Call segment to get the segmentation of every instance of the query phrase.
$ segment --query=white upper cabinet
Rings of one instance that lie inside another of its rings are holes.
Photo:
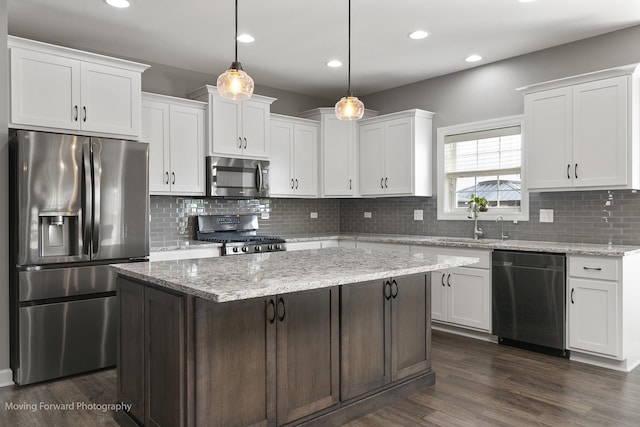
[[[144,93],[142,103],[142,141],[150,143],[149,152],[149,189],[152,194],[205,195],[204,155],[206,104],[201,102],[153,94]]]
[[[317,149],[318,139],[318,123],[311,120],[302,119],[272,114],[271,119],[271,144],[270,167],[270,196],[301,197],[317,197],[318,193],[317,167],[318,161]]]
[[[520,89],[525,95],[525,170],[527,187],[532,190],[603,189],[640,189],[638,122],[638,73],[635,66],[627,66],[531,86]]]
[[[320,161],[319,166],[320,194],[324,197],[357,197],[359,193],[358,142],[357,129],[357,122],[338,120],[333,107],[329,108],[319,108],[307,111],[301,114],[305,118],[316,120],[320,123],[319,150]],[[378,115],[374,110],[365,110],[364,118]]]
[[[211,155],[238,158],[268,158],[270,150],[270,105],[277,99],[254,94],[249,100],[241,101],[228,100],[220,97],[215,86],[206,85],[188,94],[189,98],[195,99],[209,103],[209,137],[207,155]]]
[[[432,118],[435,113],[414,109],[359,121],[359,146],[360,192],[362,196],[432,196]]]
[[[136,63],[10,36],[8,42],[10,53],[10,127],[25,129],[51,131],[70,130],[78,133],[136,138],[140,136],[141,93],[141,73],[149,66]]]

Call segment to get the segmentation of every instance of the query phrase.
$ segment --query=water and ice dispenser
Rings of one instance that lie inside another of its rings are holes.
[[[78,226],[79,214],[53,212],[55,213],[40,213],[39,217],[40,257],[55,257],[79,255],[78,238]]]

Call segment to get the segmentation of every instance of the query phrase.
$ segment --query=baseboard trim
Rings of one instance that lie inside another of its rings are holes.
[[[0,388],[14,385],[12,371],[12,370],[8,368],[6,369],[0,370]]]
[[[483,332],[469,329],[458,327],[452,325],[434,322],[432,320],[432,329],[445,332],[459,335],[484,341],[496,343],[498,342],[498,337],[491,334],[487,332]]]
[[[630,372],[638,366],[640,365],[640,358],[636,357],[629,357],[626,359],[621,361],[573,351],[571,353],[570,360],[591,365],[623,372]]]

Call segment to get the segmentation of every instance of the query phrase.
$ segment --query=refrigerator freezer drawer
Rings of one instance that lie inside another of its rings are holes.
[[[15,381],[22,385],[116,365],[116,356],[117,298],[113,296],[60,303],[37,305],[19,308],[20,367],[15,374]]]
[[[111,292],[116,290],[116,275],[107,264],[96,266],[72,267],[65,268],[47,269],[33,271],[19,271],[19,302],[84,295],[92,293]]]

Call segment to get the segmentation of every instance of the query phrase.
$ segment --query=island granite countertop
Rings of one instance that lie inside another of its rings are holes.
[[[322,288],[421,273],[477,263],[480,259],[471,257],[433,256],[420,253],[409,254],[397,253],[386,253],[382,257],[380,252],[363,249],[329,248],[325,249],[289,252],[277,252],[224,257],[138,263],[116,264],[111,266],[118,274],[216,302],[228,302]]]
[[[294,234],[281,236],[288,242],[302,242],[324,240],[347,240],[380,243],[386,243],[410,245],[438,246],[447,247],[481,249],[560,253],[575,255],[606,256],[626,256],[640,254],[640,247],[623,245],[614,245],[610,246],[601,244],[575,243],[539,241],[515,240],[483,239],[475,240],[471,238],[457,237],[410,235],[364,234],[323,233],[315,234]]]

